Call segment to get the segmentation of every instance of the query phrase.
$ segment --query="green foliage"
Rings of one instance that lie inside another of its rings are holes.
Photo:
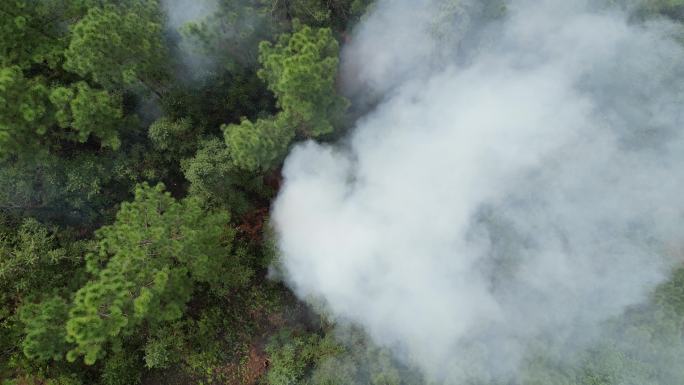
[[[260,199],[266,198],[269,193],[264,187],[262,178],[236,168],[232,155],[224,142],[218,139],[212,139],[202,143],[194,157],[182,161],[182,168],[186,179],[191,183],[189,191],[191,195],[200,199],[209,206],[226,208],[235,213],[241,214],[249,210]]]
[[[272,334],[271,318],[277,318],[281,310],[284,293],[276,284],[262,284],[236,289],[227,297],[218,297],[205,293],[197,298],[202,301],[202,306],[195,302],[194,306],[202,309],[196,314],[192,314],[185,319],[153,331],[153,337],[145,344],[146,359],[155,360],[159,358],[170,363],[170,368],[179,367],[186,367],[186,373],[195,378],[194,383],[251,383],[256,380],[255,372],[261,373],[265,368],[265,356],[261,350],[262,338]],[[147,357],[148,352],[155,355]]]
[[[667,314],[671,314],[673,318],[684,322],[684,268],[678,268],[672,275],[671,279],[660,286],[654,295],[654,300]]]
[[[266,87],[263,81],[258,78],[255,67],[240,68],[230,72],[226,71],[201,75],[192,82],[185,82],[171,87],[162,100],[162,106],[165,117],[174,121],[191,117],[194,126],[204,134],[214,132],[221,124],[229,122],[239,122],[242,116],[251,119],[262,116],[267,116],[275,112],[275,101],[272,94]]]
[[[196,126],[189,118],[182,118],[175,120],[165,117],[157,120],[148,127],[148,137],[151,143],[151,151],[141,148],[138,154],[150,164],[145,167],[150,171],[150,176],[157,179],[166,180],[173,180],[174,176],[181,174],[181,161],[194,154],[200,141],[201,127]]]
[[[0,149],[2,153],[15,152],[20,150],[31,151],[36,150],[36,142],[47,133],[51,122],[49,114],[48,96],[49,92],[48,88],[41,79],[27,79],[18,66],[0,68]]]
[[[15,215],[30,215],[42,221],[48,220],[84,226],[95,223],[115,209],[114,204],[126,197],[129,191],[110,188],[112,184],[126,188],[124,184],[128,175],[121,175],[116,162],[109,153],[90,153],[78,152],[72,156],[60,156],[38,152],[32,158],[27,154],[17,159],[9,157],[0,160],[0,177],[5,182],[0,185],[0,208],[8,211]],[[121,156],[126,172],[134,171],[133,165],[137,165],[128,153]]]
[[[26,79],[19,67],[0,68],[0,147],[6,153],[20,154],[35,151],[50,144],[49,140],[52,136],[52,145],[56,144],[55,140],[69,140],[82,143],[88,140],[91,134],[99,139],[103,147],[119,148],[118,127],[122,119],[121,98],[104,91],[91,89],[84,81],[77,83],[70,87],[58,87],[49,89],[41,78]],[[60,132],[53,127],[57,125],[69,131]]]
[[[218,1],[214,13],[183,28],[183,42],[164,28],[164,16],[159,0],[13,0],[0,3],[0,202],[0,374],[3,384],[136,384],[153,374],[168,384],[167,372],[178,382],[254,380],[265,369],[252,367],[264,357],[258,342],[279,328],[279,299],[286,291],[265,281],[267,261],[272,250],[261,245],[262,226],[279,179],[277,170],[294,137],[330,134],[347,104],[334,93],[338,46],[330,31],[342,31],[366,1]],[[168,75],[184,68],[174,57],[192,43],[217,64],[194,84]],[[321,29],[299,26],[273,44],[258,45],[288,29],[294,17]],[[175,197],[143,183],[163,181]],[[258,76],[255,66],[260,61],[264,67]],[[236,368],[237,375],[227,374],[227,367]],[[232,229],[230,212],[239,230]]]
[[[69,233],[56,233],[54,228],[48,227],[30,218],[25,218],[21,223],[10,217],[3,217],[0,223],[0,344],[5,347],[0,355],[0,378],[7,369],[20,370],[45,365],[52,360],[60,360],[68,348],[65,338],[64,322],[68,313],[68,303],[65,299],[83,282],[83,256],[86,242],[76,241]],[[58,368],[50,372],[57,376],[69,376]]]
[[[271,9],[260,4],[260,1],[218,1],[214,12],[208,15],[204,19],[191,22],[181,28],[181,32],[191,47],[185,49],[200,51],[217,61],[233,72],[241,67],[256,65],[258,54],[258,45],[260,41],[269,40],[280,28],[271,16]]]
[[[355,330],[316,325],[300,320],[302,308],[285,288],[266,279],[267,268],[277,254],[274,235],[264,231],[270,201],[279,185],[279,167],[294,139],[325,138],[339,128],[349,102],[336,93],[339,44],[371,0],[220,0],[206,18],[189,23],[177,34],[164,30],[164,16],[159,0],[12,0],[0,2],[0,228],[0,373],[3,385],[45,384],[50,385],[168,383],[252,383],[322,385],[407,385],[424,384],[421,376]],[[561,349],[538,342],[524,359],[520,385],[668,385],[684,383],[682,326],[684,322],[684,270],[680,270],[643,305],[634,308],[607,324],[600,340],[568,362]],[[430,28],[441,44],[455,44],[453,29],[505,16],[505,0],[470,2],[444,0]],[[684,19],[683,0],[639,0],[637,17],[665,16],[675,21]],[[189,69],[174,58],[191,44],[214,65],[196,76],[182,76]],[[508,255],[499,255],[503,274],[516,262]],[[141,184],[163,180],[170,190]]]
[[[331,357],[320,362],[311,377],[311,385],[344,385],[358,383],[357,378],[359,370],[359,364],[343,356],[341,357]]]
[[[231,287],[244,284],[251,272],[230,256],[234,232],[228,225],[229,217],[222,213],[204,213],[195,199],[187,199],[179,202],[163,191],[162,185],[153,188],[143,185],[136,189],[134,202],[122,204],[113,225],[106,226],[97,231],[98,244],[95,253],[88,256],[88,269],[96,278],[77,291],[67,324],[68,340],[76,344],[66,357],[72,361],[83,354],[85,364],[91,364],[104,355],[106,344],[116,342],[120,336],[132,334],[143,323],[154,325],[180,319],[196,283],[206,283],[215,292],[222,293]]]
[[[282,160],[286,154],[290,143],[294,137],[294,130],[284,119],[277,117],[270,119],[258,119],[255,124],[245,119],[238,125],[223,126],[225,140],[230,152],[233,163],[238,168],[251,172],[264,172],[276,167]]]
[[[148,130],[148,135],[153,145],[156,150],[173,154],[177,160],[183,155],[188,153],[193,148],[193,138],[192,123],[190,119],[183,118],[174,121],[167,118],[161,118],[151,124]]]
[[[228,196],[231,192],[231,179],[234,169],[230,154],[222,141],[216,139],[205,142],[201,144],[199,149],[193,158],[185,160],[182,165],[185,177],[191,184],[190,191],[192,195],[197,196],[205,200],[209,200],[214,197]]]
[[[72,26],[72,36],[68,48],[65,52],[64,68],[83,76],[89,76],[103,86],[116,88],[128,85],[145,85],[149,90],[158,92],[159,85],[166,77],[165,49],[162,40],[162,26],[158,3],[154,0],[144,0],[125,7],[107,5],[102,8],[96,7],[90,8],[85,16]]]
[[[65,375],[60,375],[55,378],[48,379],[45,383],[47,385],[81,385],[84,383],[75,375],[71,375],[63,374]]]
[[[260,61],[263,67],[258,73],[277,97],[278,105],[282,110],[276,116],[266,119],[257,119],[255,123],[247,119],[242,119],[241,123],[222,126],[226,144],[229,150],[229,156],[236,168],[253,173],[263,173],[277,167],[284,157],[297,130],[308,136],[320,136],[333,132],[333,122],[341,117],[348,104],[346,100],[335,93],[335,79],[338,62],[338,45],[329,28],[314,30],[309,27],[296,24],[297,31],[293,34],[282,34],[275,46],[267,42],[260,44]]]
[[[331,27],[337,31],[343,31],[359,17],[363,14],[369,4],[373,0],[288,0],[284,1],[270,0],[272,9],[276,10],[287,18],[300,20],[307,25],[322,27]]]
[[[180,349],[180,342],[179,338],[171,333],[152,338],[148,340],[144,347],[144,359],[146,367],[152,369],[165,369],[179,360],[176,354]],[[162,329],[163,331],[168,332],[170,330]]]
[[[50,99],[57,109],[55,116],[60,127],[73,129],[73,133],[66,134],[65,138],[82,143],[86,142],[91,134],[99,139],[103,147],[118,149],[121,143],[118,134],[118,126],[122,123],[123,114],[120,95],[111,94],[106,91],[92,89],[84,82],[79,82],[69,88],[65,87],[58,87],[50,91]]]
[[[18,378],[2,382],[2,385],[84,385],[84,383],[77,375],[71,374],[57,374],[51,377],[47,377],[41,374],[37,374],[35,375],[25,375]]]
[[[397,362],[388,350],[379,348],[370,342],[368,337],[357,330],[342,327],[322,337],[316,334],[289,331],[284,330],[272,338],[266,350],[269,355],[271,363],[270,369],[266,377],[269,385],[303,384],[312,385],[343,385],[355,383],[374,385],[422,385],[426,383],[418,371]]]
[[[25,330],[26,336],[23,342],[23,351],[26,356],[31,359],[41,361],[46,361],[50,359],[58,361],[62,360],[68,348],[66,341],[66,332],[64,327],[68,314],[68,304],[61,297],[53,297],[38,304],[26,304],[20,308],[20,319],[25,325]]]
[[[6,223],[0,234],[0,304],[26,299],[30,300],[39,298],[56,288],[69,291],[69,282],[78,284],[77,270],[81,263],[83,243],[71,241],[69,249],[59,247],[55,234],[50,229],[30,218],[26,218],[20,225]],[[13,231],[14,225],[18,228]]]
[[[292,125],[300,132],[307,136],[316,137],[333,132],[334,124],[341,116],[348,106],[348,101],[335,92],[335,79],[337,74],[339,45],[328,28],[313,29],[296,23],[294,34],[281,34],[275,46],[268,42],[261,42],[259,60],[262,66],[258,74],[267,83],[269,88],[276,96],[283,120]]]
[[[273,337],[266,350],[270,357],[271,365],[266,379],[269,385],[292,385],[302,383],[309,371],[315,364],[316,360],[327,354],[334,353],[336,347],[323,344],[319,337],[313,334],[295,335],[288,331],[284,331]]]
[[[76,15],[78,10],[71,1],[67,2],[56,0],[35,1],[31,0],[13,0],[0,3],[0,66],[19,65],[22,69],[37,63],[44,63],[53,68],[57,66],[60,61],[65,46],[64,31],[60,24]]]
[[[318,360],[310,380],[310,385],[340,385],[352,383],[362,383],[372,385],[425,385],[426,381],[417,369],[406,365],[398,361],[388,349],[377,347],[366,334],[355,328],[341,326],[326,336],[324,340],[333,341],[342,341],[337,343],[337,348]]]
[[[142,373],[142,366],[137,357],[120,352],[112,356],[106,360],[101,377],[101,381],[103,385],[135,385],[140,384]]]
[[[329,21],[332,12],[324,2],[319,0],[300,0],[292,2],[292,12],[294,17],[303,16],[307,19],[309,19],[317,25],[325,25],[327,21]]]

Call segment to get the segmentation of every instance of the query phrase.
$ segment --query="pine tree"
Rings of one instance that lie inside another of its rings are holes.
[[[295,22],[295,33],[280,35],[275,45],[265,41],[260,44],[260,61],[262,68],[258,73],[277,97],[277,102],[282,111],[282,119],[292,125],[305,136],[316,137],[332,133],[336,120],[340,119],[350,102],[336,93],[335,82],[339,60],[338,56],[339,46],[329,28],[314,29]]]
[[[141,325],[155,326],[179,319],[182,315],[196,285],[205,283],[214,293],[225,294],[229,288],[244,284],[251,273],[232,253],[233,230],[228,224],[229,218],[226,213],[205,213],[196,199],[177,201],[164,191],[163,184],[155,187],[141,185],[136,189],[134,202],[123,203],[114,223],[97,231],[98,242],[94,253],[88,255],[88,269],[95,277],[77,292],[67,322],[67,340],[77,346],[66,355],[71,362],[83,354],[85,364],[92,364],[104,355],[109,344],[118,345],[121,337],[138,332]]]

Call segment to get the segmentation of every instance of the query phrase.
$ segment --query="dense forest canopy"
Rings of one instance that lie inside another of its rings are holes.
[[[383,12],[386,0],[6,0],[0,4],[0,385],[122,385],[153,384],[384,385],[450,383],[448,378],[427,378],[414,360],[373,341],[362,328],[335,318],[318,298],[298,298],[278,277],[282,272],[276,236],[269,217],[272,204],[282,186],[282,165],[292,147],[302,142],[334,143],[346,135],[360,118],[395,90],[362,83],[355,73],[341,73],[341,50],[355,38],[355,29],[374,12]],[[672,385],[684,383],[684,270],[676,269],[641,302],[605,322],[606,333],[570,358],[558,347],[540,340],[524,356],[516,384],[535,385]],[[478,35],[475,26],[507,18],[508,0],[432,0],[429,5],[439,8],[429,33],[441,44],[460,44],[452,40],[456,29],[465,36]],[[669,23],[680,40],[684,24],[684,0],[606,1],[595,5],[628,13],[631,24]],[[467,384],[499,385],[499,378],[484,376]],[[480,218],[490,227],[503,226],[485,211]],[[346,65],[349,71],[371,63],[357,62]],[[403,77],[401,62],[392,68]],[[506,269],[506,256],[496,260]],[[482,349],[472,345],[473,357]],[[682,77],[662,82],[683,82]]]

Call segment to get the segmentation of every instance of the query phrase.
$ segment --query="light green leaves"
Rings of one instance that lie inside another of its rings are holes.
[[[328,28],[313,29],[307,26],[295,25],[296,31],[292,34],[282,34],[275,45],[265,41],[260,44],[260,61],[262,68],[258,73],[261,78],[267,82],[269,88],[276,95],[283,119],[294,126],[306,136],[315,137],[331,133],[334,128],[334,122],[339,119],[348,106],[348,101],[335,92],[335,79],[337,74],[339,45]]]
[[[25,77],[19,67],[0,68],[0,148],[25,148],[33,145],[35,135],[43,135],[48,131],[50,120],[49,114],[48,87],[39,79],[29,79]]]
[[[252,172],[263,172],[275,167],[285,156],[290,143],[294,137],[294,128],[280,117],[269,119],[258,119],[255,124],[245,119],[238,125],[223,126],[225,140],[230,152],[234,166]]]
[[[259,60],[263,66],[258,74],[275,94],[281,111],[275,116],[254,122],[244,119],[241,123],[223,126],[224,136],[233,164],[239,169],[255,173],[263,173],[278,166],[286,154],[290,144],[297,132],[307,137],[319,137],[333,132],[335,122],[339,120],[348,106],[348,101],[336,93],[335,85],[338,63],[338,42],[333,38],[330,28],[314,29],[296,24],[296,31],[292,34],[282,34],[275,45],[268,42],[261,42]]]

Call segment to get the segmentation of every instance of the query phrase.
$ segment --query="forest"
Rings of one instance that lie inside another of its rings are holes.
[[[364,92],[342,87],[341,53],[370,13],[382,11],[383,0],[2,0],[0,12],[0,385],[127,385],[148,384],[339,385],[358,384],[381,385],[671,385],[684,384],[684,269],[676,266],[641,300],[602,322],[603,334],[572,354],[538,336],[527,348],[514,379],[456,368],[458,381],[434,375],[394,346],[372,338],[363,326],[336,316],[324,302],[301,295],[283,278],[277,232],[271,221],[271,208],[283,185],[283,164],[291,149],[304,143],[332,144],[344,140],[362,117],[381,103],[384,91]],[[684,0],[601,1],[604,7],[625,7],[633,24],[663,20],[684,30]],[[485,23],[506,18],[510,8],[507,0],[479,0],[477,17]],[[457,22],[471,1],[431,0],[439,5],[438,26]],[[466,356],[476,357],[483,350],[473,341]]]

